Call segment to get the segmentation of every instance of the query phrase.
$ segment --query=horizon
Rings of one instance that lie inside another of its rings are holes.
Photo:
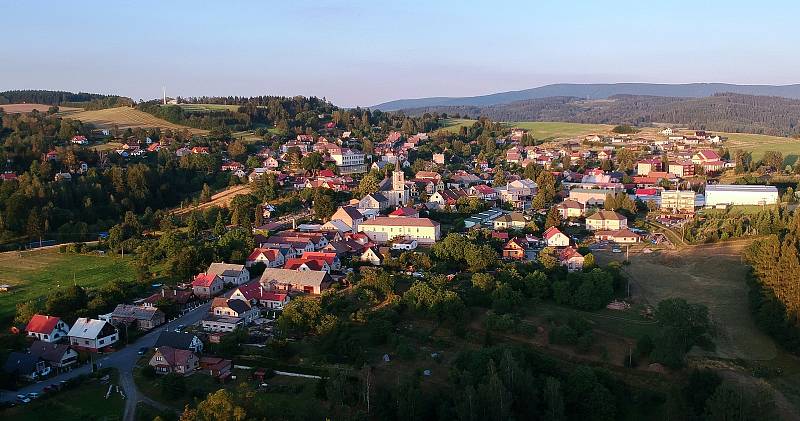
[[[27,3],[7,4],[6,38],[27,41],[4,44],[6,62],[0,90],[47,89],[122,95],[136,100],[160,98],[163,85],[170,97],[293,95],[324,97],[340,107],[368,107],[392,100],[434,97],[467,97],[522,90],[553,84],[636,83],[678,84],[701,83],[725,83],[751,85],[787,85],[799,82],[793,72],[800,60],[792,54],[792,11],[800,11],[800,5],[780,3],[781,7],[771,8],[719,2],[697,5],[684,0],[672,5],[643,5],[627,0],[611,4],[546,5],[515,2],[500,5],[459,7],[454,2],[377,5],[365,1],[335,2],[331,1],[268,5],[246,1],[234,5],[209,3],[189,9],[195,3],[146,1],[109,4],[93,0],[80,7],[57,3],[42,11]],[[691,16],[715,16],[697,25]],[[748,18],[747,31],[732,23]],[[65,28],[64,22],[77,22],[76,29]],[[621,65],[629,55],[631,66]]]

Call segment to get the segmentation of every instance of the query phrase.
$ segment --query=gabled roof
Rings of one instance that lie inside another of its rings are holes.
[[[196,337],[194,334],[181,332],[176,332],[168,330],[163,330],[160,334],[156,341],[154,346],[157,347],[167,346],[173,348],[189,350],[192,343]]]
[[[29,348],[29,354],[46,361],[60,363],[63,356],[70,348],[68,344],[60,344],[52,343],[36,340],[31,345]]]
[[[49,334],[53,331],[60,320],[60,318],[58,317],[46,315],[35,314],[27,325],[25,330],[28,332],[44,334]]]
[[[434,227],[440,225],[439,223],[428,218],[390,217],[378,217],[364,222],[359,226],[400,226],[423,227]]]
[[[548,228],[543,234],[543,239],[548,240],[554,236],[558,234],[565,235],[556,227],[555,226]]]
[[[188,350],[180,349],[173,348],[169,346],[161,346],[156,349],[156,352],[160,354],[164,358],[166,365],[173,366],[183,366],[187,365],[191,357],[195,356],[193,352]]]
[[[329,278],[328,274],[323,271],[299,271],[287,269],[267,268],[259,279],[259,283],[267,285],[273,281],[279,284],[285,284],[311,286],[315,286],[321,289],[323,285]]]
[[[599,210],[599,211],[591,215],[586,218],[588,220],[615,220],[619,221],[626,220],[627,218],[613,211],[607,210]]]
[[[224,276],[238,276],[242,271],[246,270],[244,265],[227,263],[221,262],[223,263],[211,263],[206,272],[208,274],[213,274],[221,277]]]
[[[10,373],[16,373],[25,375],[33,373],[36,371],[36,366],[39,358],[30,354],[19,352],[11,352],[8,357],[4,366],[3,367],[3,371]]]
[[[275,249],[269,248],[255,248],[247,258],[247,260],[252,261],[256,260],[259,256],[263,254],[265,258],[269,260],[269,261],[273,261],[277,259],[278,255],[280,255],[280,251]]]
[[[194,287],[211,287],[215,280],[221,279],[216,275],[204,273],[196,275],[191,285]]]
[[[87,339],[96,339],[107,323],[107,322],[101,320],[84,318],[78,318],[68,334],[69,337],[73,337]]]
[[[312,259],[306,258],[304,253],[304,257],[300,258],[293,258],[287,260],[284,266],[285,269],[289,269],[296,270],[300,268],[300,266],[304,265],[310,269],[316,271],[320,271],[324,269],[323,262],[324,264],[324,260],[320,259]]]

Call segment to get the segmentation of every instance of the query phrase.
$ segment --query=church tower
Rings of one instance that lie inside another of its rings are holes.
[[[403,171],[399,170],[395,170],[392,174],[392,189],[389,193],[389,198],[390,206],[404,206],[409,197],[405,184],[404,175]]]

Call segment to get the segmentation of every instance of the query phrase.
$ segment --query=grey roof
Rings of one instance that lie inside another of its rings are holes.
[[[777,189],[775,186],[761,185],[742,185],[720,184],[710,184],[705,187],[706,192],[722,191],[731,192],[760,192],[777,193]]]
[[[323,271],[301,271],[286,269],[267,268],[260,277],[259,282],[263,284],[268,284],[272,281],[276,281],[280,284],[285,284],[311,286],[316,286],[322,289],[324,284],[329,278],[327,272]]]
[[[64,355],[70,348],[68,344],[60,344],[50,343],[38,340],[32,343],[29,349],[30,354],[43,360],[50,362],[60,363],[61,360]]]
[[[154,346],[156,347],[167,346],[178,349],[189,350],[193,340],[196,336],[194,334],[188,333],[169,331],[166,330],[161,332]]]
[[[17,373],[25,375],[32,373],[36,371],[36,365],[39,360],[38,357],[30,354],[18,352],[11,352],[3,368],[4,371],[8,373]]]
[[[219,276],[224,276],[235,277],[239,275],[245,269],[245,265],[225,263],[222,263],[211,263],[206,272],[206,273],[213,274]]]
[[[238,299],[228,299],[227,302],[227,306],[239,314],[241,314],[247,311],[251,308],[248,303],[242,300]]]

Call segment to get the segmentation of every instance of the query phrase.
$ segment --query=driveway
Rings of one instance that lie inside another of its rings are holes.
[[[209,311],[210,303],[205,303],[191,310],[179,317],[159,327],[154,329],[127,346],[113,353],[99,356],[95,361],[100,369],[110,367],[118,370],[120,384],[126,397],[124,417],[124,421],[134,421],[137,402],[144,402],[161,410],[174,410],[169,407],[139,394],[138,390],[133,379],[133,370],[139,357],[138,349],[142,347],[152,348],[162,331],[175,329],[179,325],[188,326],[199,322]],[[17,394],[25,394],[33,392],[42,393],[42,389],[47,385],[74,378],[80,375],[90,373],[91,369],[90,364],[86,364],[69,372],[58,375],[14,391],[0,391],[0,401],[14,401]]]

